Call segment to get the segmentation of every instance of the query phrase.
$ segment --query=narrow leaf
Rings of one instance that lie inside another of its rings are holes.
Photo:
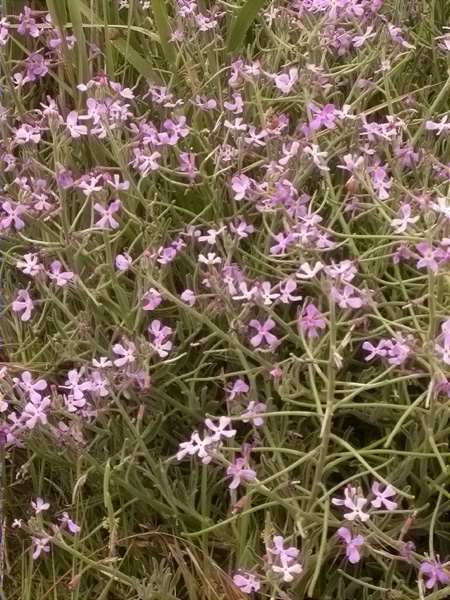
[[[154,19],[158,32],[160,41],[164,55],[170,65],[175,65],[175,56],[174,49],[170,41],[170,29],[167,8],[165,0],[152,0],[152,10]]]
[[[234,52],[240,48],[243,43],[246,34],[250,26],[256,18],[259,12],[267,1],[268,0],[247,0],[243,6],[239,10],[235,18],[231,28],[227,43],[227,50],[230,52]]]

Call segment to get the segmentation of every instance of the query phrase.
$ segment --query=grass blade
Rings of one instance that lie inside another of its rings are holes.
[[[167,8],[165,0],[152,0],[152,12],[159,35],[159,39],[165,58],[170,65],[175,65],[175,53],[170,41],[170,29]]]
[[[245,4],[240,8],[238,13],[231,28],[227,43],[227,49],[229,52],[233,52],[239,49],[243,43],[246,34],[249,28],[266,2],[266,0],[247,0]]]

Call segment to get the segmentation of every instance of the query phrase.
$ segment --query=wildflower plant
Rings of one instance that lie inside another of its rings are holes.
[[[0,13],[0,241],[1,258],[0,437],[3,498],[0,596],[10,599],[65,598],[217,600],[231,598],[440,600],[450,595],[449,507],[450,357],[450,158],[448,149],[450,73],[450,7],[445,0],[241,0],[234,2],[189,0],[45,0],[25,2],[5,0]]]

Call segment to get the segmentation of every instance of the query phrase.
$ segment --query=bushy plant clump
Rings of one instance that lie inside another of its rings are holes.
[[[249,598],[279,600],[439,600],[450,596],[449,446],[450,420],[450,119],[450,6],[446,0],[250,0],[238,2],[190,0],[51,0],[27,3],[5,0],[0,25],[0,160],[1,338],[0,403],[4,534],[1,547],[2,597],[13,600],[212,600]]]

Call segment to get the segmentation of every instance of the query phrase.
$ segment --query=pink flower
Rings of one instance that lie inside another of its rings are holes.
[[[160,293],[154,288],[150,288],[143,296],[143,301],[144,303],[142,307],[143,311],[152,311],[156,309],[160,305],[162,301],[162,297]]]
[[[233,175],[231,182],[231,187],[234,193],[234,199],[238,201],[246,199],[249,199],[249,195],[252,190],[254,185],[254,180],[243,174]]]
[[[212,452],[215,446],[214,442],[210,436],[206,436],[202,439],[197,431],[194,431],[191,435],[190,441],[179,443],[179,449],[176,455],[177,460],[181,460],[187,456],[192,456],[197,455],[203,464],[209,464],[212,459]]]
[[[363,300],[359,294],[359,290],[350,285],[345,285],[343,289],[339,289],[333,286],[331,289],[331,297],[337,302],[338,306],[344,309],[348,308],[352,308],[356,309],[361,307],[363,304]]]
[[[118,271],[124,272],[128,270],[131,266],[133,260],[129,254],[125,253],[121,254],[118,254],[115,259],[115,264]]]
[[[95,223],[95,226],[102,229],[117,229],[119,226],[119,224],[113,216],[113,214],[119,211],[121,207],[121,200],[114,200],[109,206],[105,208],[101,204],[97,203],[94,204],[94,210],[102,215],[100,219]]]
[[[41,497],[37,497],[35,501],[31,501],[31,505],[36,515],[42,512],[46,511],[50,508],[50,504],[42,499]]]
[[[189,306],[193,306],[195,303],[197,298],[195,294],[192,290],[188,289],[187,289],[182,292],[182,293],[180,297],[182,301],[189,305]]]
[[[241,485],[243,481],[253,481],[256,477],[256,472],[252,469],[248,467],[247,463],[245,458],[239,457],[230,465],[228,467],[226,472],[228,476],[233,477],[228,487],[232,490],[237,489]]]
[[[34,546],[32,557],[34,561],[41,556],[42,552],[46,553],[50,553],[50,547],[49,543],[51,538],[45,537],[40,538],[32,536],[33,547]]]
[[[364,545],[365,540],[362,535],[358,535],[353,538],[349,529],[345,527],[340,527],[337,531],[338,536],[345,542],[346,546],[346,555],[350,563],[355,564],[361,560],[361,556],[359,548]]]
[[[35,253],[28,253],[23,255],[22,259],[18,260],[15,266],[24,273],[32,277],[38,276],[37,275],[44,270],[43,265],[39,261],[39,256]]]
[[[332,504],[339,506],[343,506],[351,511],[343,514],[345,518],[350,521],[359,520],[363,522],[369,521],[370,515],[363,511],[368,502],[366,498],[359,495],[356,488],[348,484],[344,490],[344,499],[332,498]]]
[[[79,138],[82,136],[87,135],[88,131],[87,126],[78,124],[78,113],[75,111],[71,111],[68,115],[66,121],[66,126],[72,138]]]
[[[255,319],[250,321],[249,326],[257,331],[256,335],[252,336],[250,340],[251,345],[256,348],[260,346],[264,342],[266,342],[268,346],[274,346],[278,342],[278,338],[269,332],[277,325],[272,319],[269,318],[263,323]]]
[[[241,415],[242,421],[245,423],[250,422],[256,427],[261,427],[264,423],[264,418],[260,414],[266,412],[266,404],[261,402],[250,401],[245,411]]]
[[[44,397],[37,403],[27,403],[24,408],[21,417],[26,427],[31,430],[39,423],[43,425],[48,423],[46,411],[50,406],[51,402],[48,397]]]
[[[41,400],[42,396],[39,392],[44,391],[47,387],[47,382],[43,379],[39,379],[34,381],[30,372],[26,371],[21,374],[19,378],[14,377],[13,379],[14,383],[26,393],[28,394],[31,402],[39,404]]]
[[[302,573],[303,569],[302,565],[296,560],[299,554],[299,550],[294,547],[284,548],[285,541],[282,536],[273,536],[272,546],[267,548],[269,555],[272,555],[270,562],[271,562],[271,568],[273,572],[282,576],[283,581],[288,583],[293,581],[294,577]],[[274,557],[275,561],[274,563],[272,557]]]
[[[299,317],[298,322],[299,329],[305,333],[308,338],[315,338],[319,336],[319,330],[326,330],[326,321],[323,315],[313,303],[308,303],[303,309]]]
[[[2,216],[0,219],[0,229],[8,229],[13,225],[17,232],[25,227],[25,223],[20,216],[26,213],[26,207],[20,204],[13,205],[10,201],[6,201],[1,204],[1,207],[6,216]]]
[[[231,387],[226,387],[227,397],[227,401],[233,401],[242,394],[246,394],[249,390],[248,384],[242,379],[238,378],[232,383]]]
[[[92,386],[89,381],[81,381],[82,373],[76,369],[68,370],[67,379],[64,386],[60,386],[61,388],[69,390],[73,396],[75,400],[84,400],[85,392],[91,391]]]
[[[277,74],[274,78],[274,82],[276,87],[284,94],[288,94],[292,89],[298,80],[298,69],[294,67],[289,69],[288,73]]]
[[[440,562],[436,560],[429,560],[421,563],[420,568],[420,573],[429,579],[425,582],[425,586],[427,589],[431,589],[440,584],[442,585],[446,585],[450,584],[450,577],[449,573],[445,570]]]
[[[114,365],[118,367],[122,367],[128,364],[131,364],[135,362],[135,357],[136,347],[131,341],[125,340],[123,344],[117,343],[113,345],[112,349],[115,354],[120,357],[113,361]]]
[[[62,516],[59,519],[60,523],[61,521],[62,526],[66,526],[69,531],[73,534],[78,534],[81,530],[80,526],[72,520],[67,512],[63,512]]]
[[[22,313],[20,319],[25,322],[31,318],[31,314],[34,308],[33,302],[27,290],[23,289],[20,289],[17,294],[15,299],[12,303],[11,307],[14,312]]]
[[[261,585],[260,581],[255,574],[245,571],[239,570],[233,577],[233,582],[238,588],[242,593],[248,594],[259,591]]]
[[[224,416],[220,416],[217,423],[215,423],[209,418],[205,419],[205,424],[208,429],[213,433],[209,436],[213,442],[217,442],[221,441],[223,437],[227,439],[233,438],[236,434],[236,429],[230,429],[231,425],[231,418]]]
[[[74,273],[70,271],[63,271],[63,266],[61,262],[55,259],[50,265],[50,269],[47,273],[49,278],[56,283],[57,287],[63,287],[67,285],[74,277]]]
[[[375,496],[375,499],[371,501],[372,506],[377,509],[385,507],[389,511],[395,510],[398,506],[396,502],[389,500],[389,498],[394,497],[396,493],[395,489],[389,485],[384,488],[384,490],[381,490],[380,483],[375,481],[372,486],[372,491]]]
[[[438,262],[441,257],[441,253],[440,249],[434,247],[427,242],[422,242],[416,245],[417,250],[421,256],[416,264],[417,268],[422,268],[429,269],[433,273],[437,273],[439,266],[439,262]]]

